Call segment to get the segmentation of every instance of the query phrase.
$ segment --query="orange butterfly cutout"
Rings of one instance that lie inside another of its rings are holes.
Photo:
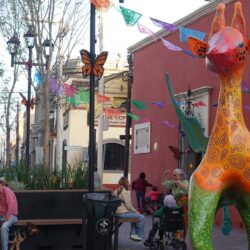
[[[207,43],[193,37],[188,37],[188,44],[190,49],[194,55],[202,58],[205,58],[208,45]]]
[[[103,75],[104,71],[103,65],[105,64],[108,54],[109,53],[105,51],[100,53],[93,62],[92,62],[90,53],[86,50],[82,49],[80,52],[82,59],[82,63],[83,61],[84,65],[82,68],[82,72],[83,78],[85,78],[91,74],[93,71],[94,76],[98,77],[99,79]]]
[[[22,93],[19,93],[22,98],[21,103],[26,106],[28,105],[28,101]],[[35,104],[35,99],[33,96],[30,102],[30,108],[33,109]]]

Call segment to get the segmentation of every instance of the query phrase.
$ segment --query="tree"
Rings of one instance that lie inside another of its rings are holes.
[[[49,80],[53,74],[54,75],[62,80],[62,75],[58,75],[58,69],[62,67],[62,62],[63,58],[69,59],[73,49],[83,38],[88,26],[87,25],[89,13],[86,7],[89,6],[89,2],[80,0],[49,0],[45,1],[41,0],[11,0],[5,3],[5,0],[1,0],[11,12],[8,20],[23,22],[26,27],[30,26],[36,34],[35,41],[35,53],[38,64],[37,69],[42,77],[43,84],[35,88],[38,102],[36,107],[35,122],[37,124],[42,124],[43,130],[39,138],[44,138],[39,143],[44,148],[44,165],[48,168],[48,160],[49,154],[48,149],[48,145],[50,137],[49,130],[49,107],[50,105]],[[49,57],[46,57],[43,48],[43,42],[46,38],[53,42],[54,46],[50,46],[49,51]],[[7,23],[3,23],[2,25],[7,25]],[[44,66],[46,62],[47,67]]]
[[[11,131],[13,127],[15,121],[15,117],[13,117],[13,111],[15,111],[14,106],[12,105],[16,104],[16,100],[14,99],[13,98],[13,92],[15,87],[16,81],[14,77],[11,84],[10,85],[10,89],[8,86],[12,79],[8,78],[1,77],[2,82],[3,86],[0,97],[0,102],[4,109],[1,116],[1,126],[6,135],[6,165],[8,166],[10,165],[11,155],[11,145],[10,141],[11,137]]]
[[[0,63],[0,74],[1,82],[3,86],[0,97],[0,101],[3,106],[3,112],[1,117],[2,121],[1,126],[6,135],[6,165],[9,166],[11,157],[11,145],[10,141],[11,137],[11,133],[15,119],[13,115],[13,111],[16,111],[13,105],[16,104],[17,99],[14,92],[18,81],[21,69],[19,65],[14,65],[13,72],[11,76],[7,76],[8,72],[6,68],[3,63]],[[14,31],[17,36],[23,31],[25,27],[22,22],[19,21],[21,17],[19,11],[17,11],[17,7],[15,2],[8,2],[0,0],[1,9],[0,10],[0,15],[2,19],[0,19],[0,29],[2,38],[6,43],[8,39],[12,36],[11,31]],[[20,47],[17,56],[17,60],[19,60],[21,55],[24,48]],[[4,17],[11,17],[9,18],[3,18]],[[24,70],[24,66],[22,69]]]

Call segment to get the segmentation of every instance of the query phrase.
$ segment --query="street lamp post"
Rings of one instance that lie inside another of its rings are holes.
[[[31,87],[32,81],[31,77],[32,69],[32,50],[34,46],[34,35],[31,29],[29,29],[27,33],[24,36],[26,43],[27,49],[28,47],[29,53],[28,62],[26,63],[28,71],[28,87],[27,106],[27,113],[26,130],[26,152],[25,150],[26,156],[26,162],[28,169],[29,167],[30,162],[29,159],[29,148],[30,130],[30,111],[31,93]]]
[[[30,26],[27,32],[26,32],[24,36],[26,44],[26,48],[27,47],[29,51],[29,55],[28,60],[27,62],[20,62],[15,60],[18,52],[18,48],[20,44],[20,42],[15,33],[14,35],[13,35],[8,42],[7,41],[9,51],[11,55],[11,66],[12,68],[15,64],[18,65],[24,65],[27,67],[28,73],[28,92],[26,110],[27,119],[26,124],[26,148],[25,152],[26,160],[27,167],[29,168],[30,164],[29,155],[29,150],[30,142],[29,144],[30,136],[30,111],[31,97],[31,93],[32,77],[31,79],[32,71],[32,66],[39,66],[39,64],[37,63],[33,63],[32,58],[32,50],[34,46],[34,43],[35,35]],[[52,45],[47,38],[42,45],[46,48],[47,47],[53,46]],[[46,54],[46,64],[42,66],[47,66],[47,60],[49,55]],[[46,42],[45,42],[47,39],[48,41]]]
[[[130,144],[130,140],[131,136],[130,134],[131,122],[131,118],[127,113],[126,119],[125,139],[125,150],[124,155],[125,153],[124,164],[124,176],[127,177],[128,177],[129,162]],[[126,108],[128,114],[131,110],[131,101],[133,76],[133,63],[132,54],[128,54],[127,60],[128,60],[129,69],[128,74],[128,78],[127,86],[128,88],[127,93],[127,97]]]
[[[90,75],[90,91],[89,112],[89,149],[88,147],[89,153],[88,151],[89,157],[89,171],[88,186],[89,192],[93,192],[94,190],[94,177],[95,157],[95,134],[94,125],[95,97],[95,77],[93,71],[92,71]],[[91,3],[90,4],[90,54],[92,58],[93,62],[95,58],[95,5]]]
[[[94,190],[94,181],[95,159],[95,132],[94,123],[95,101],[95,77],[93,71],[92,71],[90,75],[90,88],[89,113],[89,145],[88,149],[89,161],[89,169],[88,184],[88,188],[89,192],[93,192]],[[96,9],[94,3],[93,5],[90,0],[90,49],[91,61],[94,62],[95,58],[95,44],[96,40],[95,35],[95,23],[96,25],[95,19],[96,15],[95,13]],[[124,0],[119,0],[120,3],[124,3]]]

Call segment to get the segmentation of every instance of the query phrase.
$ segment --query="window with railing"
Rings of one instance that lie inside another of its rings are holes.
[[[124,154],[125,148],[123,145],[115,143],[108,143],[104,145],[105,158],[104,163],[104,170],[123,170],[124,168]]]

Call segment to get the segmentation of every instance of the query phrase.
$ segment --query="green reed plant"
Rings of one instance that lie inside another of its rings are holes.
[[[30,169],[26,167],[27,166],[23,163],[21,162],[17,164],[15,168],[16,173],[16,177],[18,181],[23,182],[25,186],[28,186],[29,185],[30,177]]]
[[[84,165],[79,162],[77,162],[74,167],[73,169],[74,169],[73,173],[74,173],[73,177],[74,181],[74,187],[77,189],[82,189],[87,188],[88,180],[88,170],[87,166]]]
[[[46,168],[42,165],[37,165],[28,169],[23,163],[18,163],[16,167],[0,167],[0,176],[5,177],[8,183],[11,183],[11,186],[15,189],[20,189],[22,188],[34,190],[35,189],[56,189],[65,188],[82,189],[87,188],[88,174],[87,167],[79,162],[77,162],[71,166],[69,163],[64,170],[60,171],[52,171],[48,168]]]

